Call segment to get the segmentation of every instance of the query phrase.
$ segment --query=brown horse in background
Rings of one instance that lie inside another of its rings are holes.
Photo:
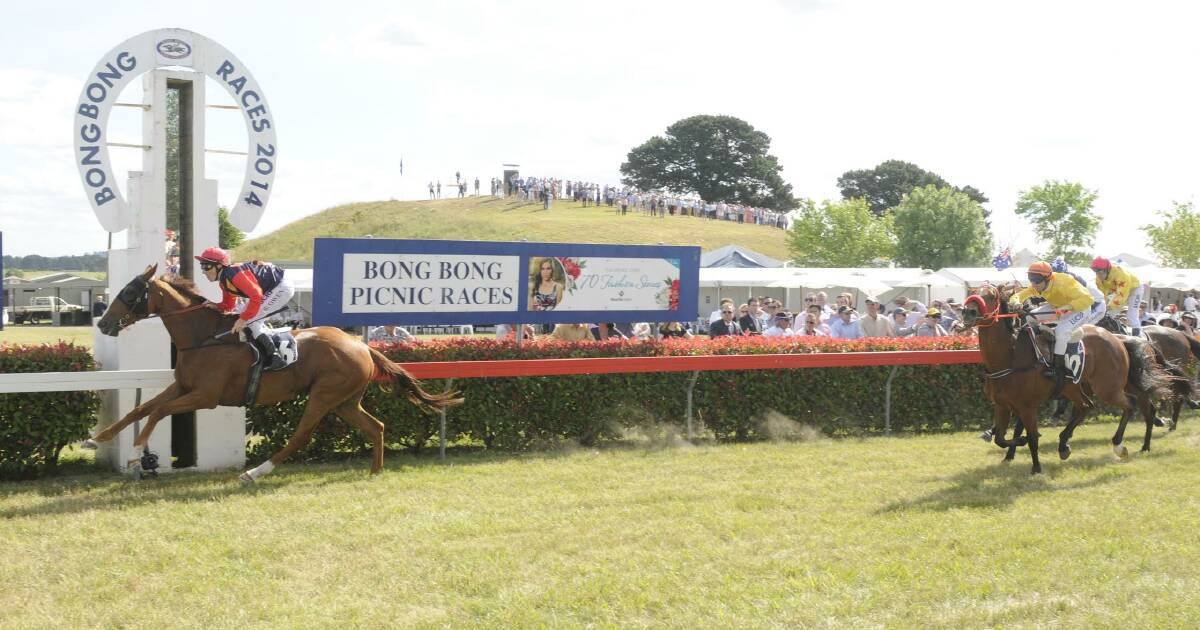
[[[963,309],[963,323],[979,328],[979,344],[986,370],[985,391],[995,407],[993,440],[1000,448],[1010,448],[1009,461],[1015,447],[1028,444],[1033,462],[1032,474],[1041,473],[1038,449],[1037,412],[1052,396],[1055,383],[1041,374],[1044,366],[1039,359],[1034,335],[1007,305],[1013,291],[1004,287],[991,287],[966,299]],[[1067,381],[1062,394],[1074,403],[1071,419],[1059,436],[1058,451],[1061,459],[1067,459],[1071,452],[1069,442],[1074,430],[1094,406],[1093,398],[1123,410],[1122,422],[1113,440],[1115,450],[1121,454],[1124,427],[1136,404],[1147,415],[1148,434],[1152,427],[1153,407],[1149,401],[1151,394],[1160,394],[1169,381],[1148,350],[1150,345],[1130,337],[1130,344],[1100,328],[1084,325],[1082,341],[1088,354],[1080,384]],[[1010,419],[1015,415],[1021,421],[1011,442],[1005,437]],[[1020,436],[1022,428],[1028,437]],[[1132,357],[1128,347],[1134,348]]]
[[[1142,332],[1163,356],[1164,369],[1175,378],[1172,388],[1176,395],[1170,402],[1171,408],[1170,431],[1175,431],[1182,408],[1185,403],[1194,409],[1200,407],[1195,401],[1197,396],[1194,364],[1200,357],[1200,340],[1180,330],[1158,325],[1142,326]],[[1127,334],[1125,327],[1111,317],[1106,316],[1097,325],[1110,331],[1121,334]]]
[[[215,335],[229,330],[237,315],[225,315],[204,307],[207,300],[196,292],[192,281],[181,278],[153,278],[157,266],[151,266],[124,287],[97,324],[103,334],[114,336],[137,321],[154,316],[160,317],[178,351],[174,382],[154,398],[142,404],[92,438],[95,442],[110,440],[132,422],[147,416],[147,423],[134,442],[135,459],[130,462],[131,470],[141,467],[137,461],[158,421],[169,415],[223,406],[243,406],[250,369],[257,356],[249,346],[230,334],[218,339]],[[361,401],[372,380],[383,380],[411,402],[427,410],[439,410],[463,402],[454,393],[428,394],[407,371],[358,339],[334,327],[316,327],[295,332],[299,358],[295,363],[279,371],[264,372],[254,405],[272,405],[307,393],[309,397],[299,426],[286,445],[262,465],[241,475],[243,482],[252,482],[278,465],[308,441],[322,418],[331,412],[365,433],[373,443],[372,474],[382,470],[384,450],[384,424],[362,408]]]

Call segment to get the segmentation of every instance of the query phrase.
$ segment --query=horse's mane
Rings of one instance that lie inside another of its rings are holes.
[[[199,304],[208,300],[200,294],[194,282],[186,277],[175,275],[165,275],[158,278],[177,292],[187,298],[194,304]]]

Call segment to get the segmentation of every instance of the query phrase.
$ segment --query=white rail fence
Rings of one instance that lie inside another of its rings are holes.
[[[162,389],[174,381],[174,369],[150,369],[148,370],[125,370],[82,372],[53,372],[0,374],[0,394],[73,391],[130,390],[148,388]]]

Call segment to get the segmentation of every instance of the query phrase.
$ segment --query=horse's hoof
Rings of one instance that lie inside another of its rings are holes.
[[[1169,427],[1169,432],[1174,432],[1177,428],[1177,424],[1176,422],[1172,422]]]
[[[253,476],[250,475],[248,471],[244,472],[238,477],[239,481],[245,485],[255,485],[256,481]]]
[[[1061,460],[1066,460],[1070,457],[1071,453],[1071,448],[1065,445],[1061,448],[1058,451]]]
[[[1040,466],[1039,466],[1032,469],[1030,474],[1033,475],[1038,475],[1042,474],[1042,470]]]
[[[88,450],[98,450],[98,443],[94,439],[88,438],[81,443],[81,448]]]
[[[1169,425],[1167,423],[1163,418],[1155,416],[1153,423],[1154,427],[1165,427]]]
[[[1141,449],[1140,450],[1141,453],[1147,453],[1151,450],[1149,446],[1146,446]]]
[[[1003,458],[1001,463],[1006,465],[1010,464],[1014,461],[1013,458],[1010,458],[1007,457]]]
[[[1195,410],[1200,409],[1200,402],[1190,399],[1186,399],[1185,402],[1190,409]]]
[[[1122,444],[1118,444],[1113,446],[1114,453],[1118,459],[1123,461],[1129,459],[1129,453],[1127,448]]]

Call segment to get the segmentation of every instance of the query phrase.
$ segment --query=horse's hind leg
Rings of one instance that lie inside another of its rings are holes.
[[[301,419],[295,431],[284,447],[267,460],[255,468],[244,472],[239,476],[240,480],[246,483],[252,483],[260,477],[269,473],[308,441],[321,420],[331,409],[332,405],[328,404],[328,395],[323,396],[316,391],[312,391]]]
[[[363,431],[371,439],[373,446],[373,455],[371,473],[376,474],[380,472],[383,466],[384,446],[383,438],[385,425],[361,407],[361,397],[346,402],[335,409],[335,413],[344,420]]]
[[[1138,396],[1138,400],[1146,426],[1145,435],[1141,452],[1149,452],[1152,438],[1153,429],[1156,425],[1161,426],[1156,422],[1157,419],[1155,406],[1149,395],[1144,393]]]
[[[1118,428],[1111,440],[1113,447],[1114,454],[1119,458],[1124,460],[1129,458],[1128,450],[1123,444],[1123,436],[1129,419],[1134,412],[1137,401],[1130,396],[1130,406],[1122,411],[1122,415],[1119,422]]]

